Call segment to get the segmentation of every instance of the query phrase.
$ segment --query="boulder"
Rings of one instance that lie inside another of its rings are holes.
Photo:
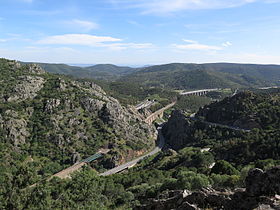
[[[245,181],[246,185],[246,189],[249,194],[254,196],[267,195],[273,195],[280,194],[280,166],[267,170],[266,172],[265,172],[260,169],[251,169],[248,174]]]

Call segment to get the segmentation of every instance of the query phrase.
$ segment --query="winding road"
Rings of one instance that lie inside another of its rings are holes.
[[[102,176],[106,176],[114,174],[120,172],[124,170],[132,167],[138,163],[140,161],[145,158],[149,156],[151,156],[159,152],[164,147],[165,141],[164,137],[162,134],[162,128],[163,124],[157,128],[158,134],[158,143],[156,147],[150,152],[129,162],[126,163],[114,168],[107,171],[98,175]]]

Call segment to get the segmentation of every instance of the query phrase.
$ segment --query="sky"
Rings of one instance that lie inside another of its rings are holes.
[[[180,62],[185,63],[231,62],[240,63],[280,64],[280,0],[0,0],[0,57],[23,61],[76,64],[91,64],[110,63],[120,65],[147,65]]]

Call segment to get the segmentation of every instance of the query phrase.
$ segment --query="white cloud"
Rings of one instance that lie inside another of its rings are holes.
[[[114,50],[118,50],[135,49],[149,49],[154,48],[154,45],[151,43],[114,43],[112,44],[105,44],[101,45],[104,47],[108,47],[110,49]]]
[[[194,44],[198,42],[197,41],[185,39],[182,40],[185,42]]]
[[[119,7],[136,8],[142,9],[144,13],[153,14],[165,14],[172,13],[185,10],[208,9],[219,9],[236,7],[251,3],[258,2],[271,3],[275,3],[280,2],[279,0],[132,0],[128,1],[120,0],[108,0],[115,5],[119,5]]]
[[[214,46],[201,44],[190,44],[182,45],[174,44],[173,46],[178,49],[185,50],[222,50],[222,48],[218,46]]]
[[[85,31],[90,31],[94,29],[96,29],[100,26],[97,23],[90,21],[76,19],[72,19],[74,20],[63,22],[72,27],[78,28]]]
[[[135,49],[147,49],[152,48],[155,46],[151,43],[129,43],[121,42],[124,40],[117,38],[115,38],[107,36],[95,36],[87,34],[66,34],[62,35],[50,36],[37,41],[37,44],[52,45],[78,45],[94,47],[103,47],[108,48],[112,50],[116,50]]]
[[[226,47],[232,46],[232,43],[228,41],[222,44],[225,48]]]
[[[203,51],[208,50],[206,51],[213,50],[222,50],[223,48],[219,46],[215,46],[211,45],[201,44],[198,42],[193,40],[183,39],[183,41],[189,43],[187,44],[173,44],[172,46],[177,49],[184,50],[205,50]]]
[[[4,39],[0,39],[0,42],[6,42],[8,40]]]
[[[68,45],[79,45],[94,46],[98,46],[98,44],[106,42],[114,42],[121,41],[121,39],[111,37],[107,36],[95,36],[87,34],[63,34],[65,35],[61,35],[51,36],[47,37],[38,41],[39,44],[49,44]]]

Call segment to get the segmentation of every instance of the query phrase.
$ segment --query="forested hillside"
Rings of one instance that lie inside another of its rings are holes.
[[[147,87],[139,89],[137,84],[132,83],[116,82],[104,85],[111,95],[117,95],[128,106],[123,108],[117,100],[111,97],[96,84],[88,80],[74,80],[68,77],[49,74],[36,65],[22,65],[14,61],[1,59],[0,66],[1,74],[0,87],[0,207],[4,209],[88,209],[162,209],[162,203],[167,209],[185,206],[196,208],[214,208],[235,209],[241,205],[246,209],[252,209],[262,204],[278,205],[271,196],[278,192],[279,174],[278,167],[264,172],[259,169],[266,170],[280,164],[279,95],[278,89],[269,90],[261,90],[256,93],[245,91],[212,104],[209,97],[181,97],[168,89]],[[162,106],[174,97],[179,99],[175,108],[191,111],[197,110],[199,106],[211,103],[200,109],[194,118],[187,117],[181,110],[173,111],[163,129],[165,147],[163,151],[147,158],[133,168],[122,173],[105,177],[99,176],[96,170],[101,171],[145,153],[154,146],[154,127],[143,123],[143,118],[130,109],[128,104],[148,97],[157,98]],[[96,152],[101,148],[107,148],[111,151],[99,161],[93,163],[72,175],[71,179],[54,178],[46,181],[52,174]],[[209,94],[211,98],[217,94],[222,100],[224,92]],[[251,172],[247,175],[249,170],[256,167],[261,168]],[[242,187],[242,191],[234,191],[238,187]],[[109,92],[118,89],[115,93]],[[227,189],[222,191],[216,189]]]
[[[244,64],[224,63],[215,63],[211,64],[202,64],[205,68],[211,71],[215,71],[229,73],[242,75],[266,79],[264,80],[272,81],[276,82],[280,80],[280,69],[279,65],[266,65],[248,64]]]
[[[0,84],[0,173],[1,185],[7,182],[7,178],[12,179],[16,182],[23,182],[18,187],[23,188],[54,173],[87,157],[94,154],[101,148],[107,148],[111,150],[103,159],[103,164],[99,165],[99,169],[114,167],[114,165],[132,158],[153,148],[155,129],[144,123],[142,117],[136,114],[129,109],[121,106],[117,100],[109,96],[98,86],[92,82],[79,82],[64,76],[59,77],[45,72],[38,65],[22,65],[14,61],[0,59],[0,66],[1,77]],[[30,173],[27,177],[24,173]],[[22,175],[25,179],[21,180]]]
[[[84,78],[109,81],[114,81],[121,77],[122,76],[133,73],[134,72],[138,70],[133,68],[127,67],[123,67],[110,64],[100,64],[87,67],[82,67],[74,66],[63,64],[58,64],[40,63],[36,63],[48,72],[53,73],[59,74],[70,75],[77,78]]]
[[[90,166],[72,175],[71,179],[62,180],[55,178],[49,181],[40,181],[64,167],[76,161],[78,156],[86,157],[105,145],[113,151],[101,163],[117,161],[116,157],[124,157],[125,153],[133,155],[130,151],[142,152],[152,146],[153,129],[141,123],[140,119],[129,114],[129,110],[123,107],[92,82],[78,81],[45,73],[42,69],[35,65],[22,66],[13,61],[1,60],[1,72],[3,76],[1,83],[1,114],[0,121],[1,143],[0,204],[3,209],[49,209],[54,208],[128,209],[161,209],[163,204],[168,209],[180,206],[234,209],[241,205],[247,210],[268,202],[273,206],[273,198],[267,196],[279,192],[273,188],[279,182],[278,169],[271,169],[266,172],[258,171],[260,178],[256,179],[252,171],[246,179],[248,172],[253,167],[267,169],[280,164],[279,143],[280,136],[279,125],[279,92],[273,91],[269,94],[242,92],[234,96],[206,106],[198,112],[196,118],[189,118],[180,111],[174,111],[163,129],[166,145],[164,151],[144,160],[135,167],[123,173],[101,178]],[[256,120],[258,126],[250,127],[250,131],[241,130],[208,124],[205,120],[231,125],[241,119]],[[179,102],[177,108],[183,107],[194,99],[190,98]],[[233,188],[247,186],[243,191],[237,192]],[[124,95],[131,91],[119,87]],[[202,99],[196,103],[210,103]],[[226,193],[216,189],[227,188]],[[195,196],[200,196],[202,200],[198,200]],[[143,96],[147,93],[139,91]],[[36,182],[35,186],[27,187]],[[180,199],[184,195],[184,200]]]
[[[138,68],[122,67],[109,64],[104,64],[85,67],[79,67],[62,64],[55,64],[39,63],[39,65],[49,72],[54,73],[70,75],[75,77],[108,81],[109,82],[117,80],[137,84],[140,86],[151,86],[181,89],[190,89],[220,87],[237,88],[260,87],[278,84],[279,86],[280,74],[280,67],[276,65],[237,64],[225,63],[203,64],[193,64],[175,63]]]
[[[160,87],[176,89],[192,89],[215,88],[237,88],[248,87],[265,86],[271,84],[271,81],[265,80],[261,78],[256,77],[249,74],[237,74],[220,72],[211,70],[201,65],[189,64],[168,64],[163,66],[156,66],[148,67],[144,69],[120,78],[120,81],[125,81],[143,85],[146,86]]]
[[[227,98],[220,102],[210,104],[202,109],[196,115],[202,117],[207,121],[212,122],[216,122],[220,123],[234,126],[244,128],[275,129],[279,128],[280,122],[280,103],[279,88],[278,93],[266,94],[258,94],[248,91],[240,93],[231,98]]]

